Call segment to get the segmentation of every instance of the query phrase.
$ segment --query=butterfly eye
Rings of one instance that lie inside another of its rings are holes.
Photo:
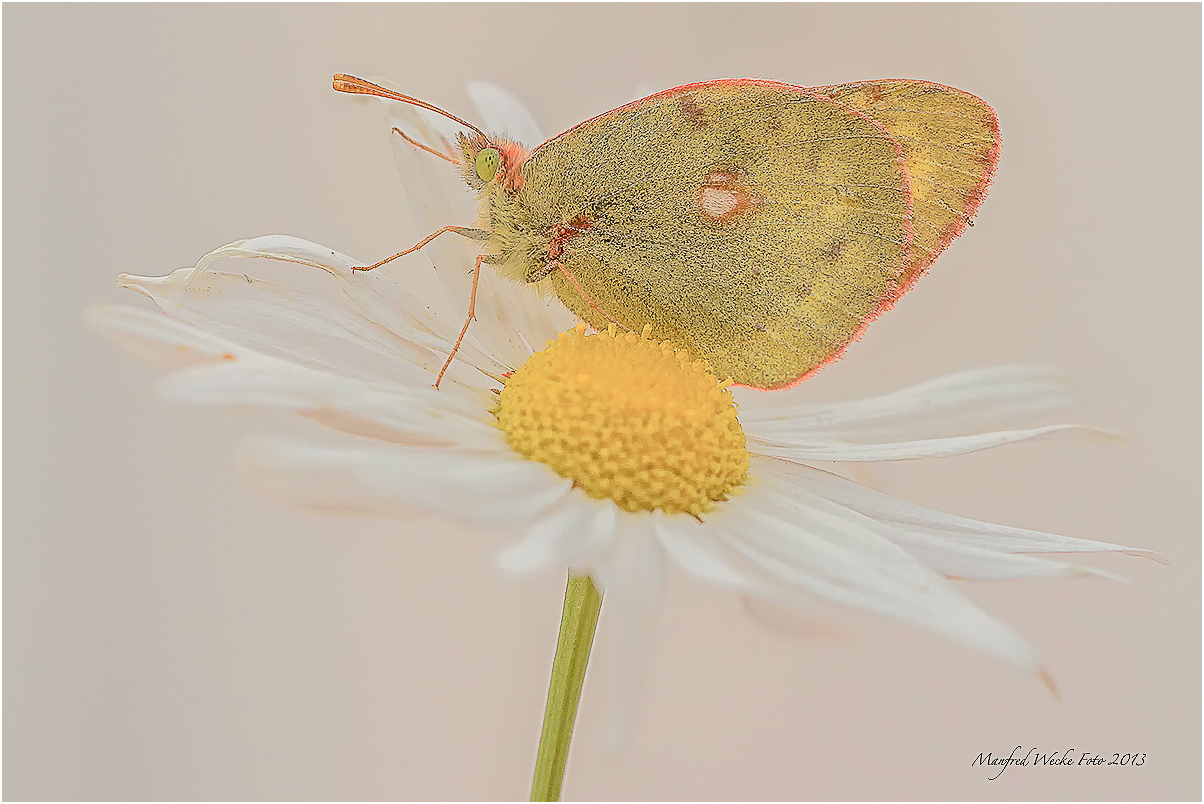
[[[500,163],[500,154],[498,150],[494,148],[485,148],[477,154],[475,162],[475,168],[478,178],[485,182],[492,181],[497,173]]]

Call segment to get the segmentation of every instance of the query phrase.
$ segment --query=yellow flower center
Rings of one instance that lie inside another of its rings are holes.
[[[648,331],[616,335],[613,324],[608,332],[586,336],[583,324],[574,331],[563,333],[507,378],[494,413],[512,448],[527,459],[543,462],[593,497],[613,499],[624,510],[698,514],[706,512],[744,482],[750,462],[745,439],[728,386],[730,381],[718,382],[703,361],[691,361],[686,352],[648,339]]]

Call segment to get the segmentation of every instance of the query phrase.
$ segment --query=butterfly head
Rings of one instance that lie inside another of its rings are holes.
[[[513,193],[523,185],[522,166],[530,152],[521,145],[496,136],[475,134],[470,136],[461,135],[460,142],[462,171],[468,184],[477,190],[499,188]]]
[[[460,134],[461,166],[466,180],[473,189],[484,190],[503,189],[510,193],[516,192],[523,185],[522,166],[530,152],[527,148],[503,138],[484,134],[480,129],[444,110],[425,102],[353,76],[336,73],[331,84],[336,91],[380,97],[420,107],[441,115],[471,131],[471,135]]]

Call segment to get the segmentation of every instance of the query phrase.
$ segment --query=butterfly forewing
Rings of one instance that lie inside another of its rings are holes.
[[[1001,139],[997,119],[991,108],[979,98],[962,91],[929,82],[906,80],[885,80],[824,87],[816,91],[870,115],[896,137],[902,147],[910,179],[915,219],[914,249],[903,290],[918,278],[970,221],[985,195],[998,159]]]
[[[525,246],[533,262],[540,261],[551,231],[560,232],[555,256],[567,271],[550,275],[557,294],[576,313],[598,328],[613,321],[634,331],[652,323],[654,336],[680,343],[708,361],[717,375],[765,389],[789,384],[837,355],[883,305],[898,296],[911,255],[912,224],[908,180],[897,141],[878,123],[844,105],[796,87],[759,81],[722,81],[679,87],[596,117],[535,149],[524,168],[525,185],[514,195],[514,206],[492,222],[514,248]]]

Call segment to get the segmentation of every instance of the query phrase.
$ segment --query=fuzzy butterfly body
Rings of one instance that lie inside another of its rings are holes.
[[[485,241],[482,260],[504,275],[555,293],[570,310],[596,328],[652,329],[652,337],[677,343],[738,383],[766,389],[788,386],[838,356],[877,314],[894,303],[967,223],[984,195],[998,156],[999,136],[993,113],[982,101],[959,91],[926,82],[882,81],[814,89],[752,79],[712,81],[682,86],[634,102],[591,119],[531,150],[481,132],[460,139],[460,162],[467,182],[480,193],[481,215],[475,228],[458,231]]]

